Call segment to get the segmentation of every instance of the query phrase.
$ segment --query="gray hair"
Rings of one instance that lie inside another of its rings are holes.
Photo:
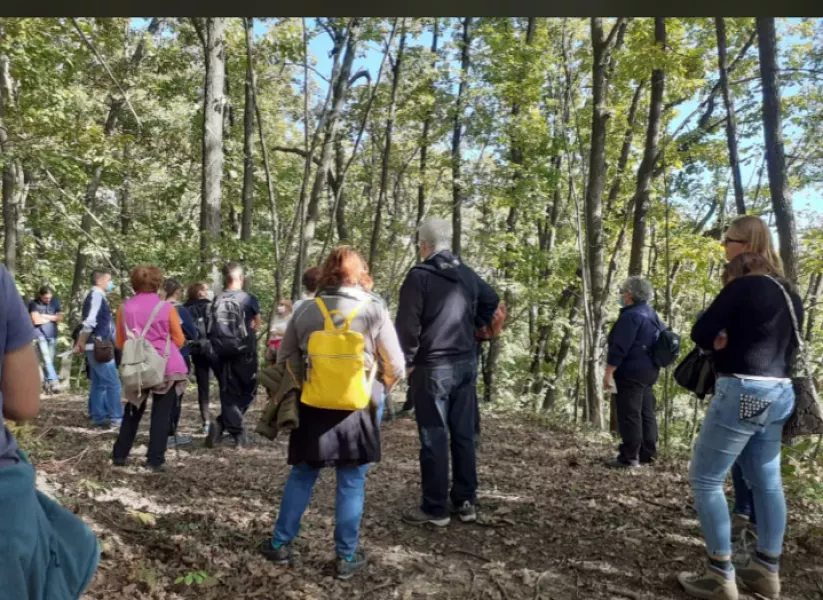
[[[449,250],[451,246],[452,231],[452,227],[450,222],[444,219],[438,218],[431,218],[422,222],[418,230],[420,242],[425,242],[430,248],[436,252],[444,250]]]
[[[653,292],[653,287],[649,281],[638,276],[630,276],[621,284],[619,289],[620,293],[625,293],[629,294],[634,302],[647,302],[652,298]]]

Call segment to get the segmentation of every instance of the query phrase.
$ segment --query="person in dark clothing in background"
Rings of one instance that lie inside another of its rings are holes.
[[[28,308],[35,330],[35,338],[43,372],[43,381],[46,392],[51,393],[59,392],[61,387],[55,366],[58,336],[58,325],[62,320],[62,310],[59,298],[55,297],[52,288],[44,284],[39,290],[37,298],[31,301]]]
[[[401,288],[396,321],[396,329],[405,357],[421,444],[420,459],[422,482],[422,504],[402,515],[408,524],[446,526],[450,521],[450,513],[455,513],[464,522],[476,521],[476,403],[477,347],[475,339],[476,326],[490,326],[500,299],[492,288],[450,251],[451,224],[443,219],[428,219],[419,228],[419,252],[424,261],[410,270]],[[453,467],[453,486],[449,494],[449,443]]]
[[[191,316],[198,332],[198,336],[195,342],[189,344],[190,356],[198,390],[198,402],[204,431],[207,435],[211,425],[211,417],[209,409],[209,403],[210,371],[218,378],[217,363],[209,344],[207,336],[208,323],[211,310],[211,302],[208,297],[209,293],[208,283],[197,282],[190,285],[187,291],[187,301],[184,306]]]
[[[199,339],[199,333],[190,311],[181,304],[183,285],[175,279],[166,279],[163,284],[162,293],[166,301],[170,302],[178,314],[186,343],[180,350],[189,373],[192,369],[191,356],[191,344]],[[192,442],[191,435],[177,433],[182,410],[183,393],[179,394],[177,403],[172,411],[172,420],[167,448],[188,444]]]
[[[626,279],[619,289],[620,315],[608,335],[608,349],[607,364],[603,385],[608,390],[614,382],[616,389],[615,399],[618,425],[622,440],[617,458],[606,461],[608,466],[616,468],[631,468],[651,463],[656,459],[658,433],[653,386],[659,376],[659,369],[653,362],[650,350],[664,327],[657,314],[648,304],[653,292],[652,286],[647,280],[634,276]]]
[[[206,437],[206,446],[210,448],[221,439],[224,431],[230,434],[238,448],[246,447],[249,443],[243,422],[243,418],[254,397],[258,364],[256,332],[260,330],[261,320],[259,303],[256,296],[243,291],[244,276],[242,267],[238,263],[230,262],[222,269],[225,290],[213,301],[209,323],[209,341],[217,357],[220,388],[221,412]]]

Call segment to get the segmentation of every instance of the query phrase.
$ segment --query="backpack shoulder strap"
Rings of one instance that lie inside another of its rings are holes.
[[[145,338],[150,327],[157,315],[161,309],[167,302],[161,300],[154,308],[150,314],[149,318],[142,331],[140,335],[141,339]]]
[[[368,298],[358,303],[345,319],[342,328],[345,331],[349,331],[352,323],[361,309],[371,302],[371,298]]]
[[[336,330],[336,328],[329,312],[323,300],[319,296],[315,297],[315,302],[324,318],[324,329],[327,331],[331,331]]]

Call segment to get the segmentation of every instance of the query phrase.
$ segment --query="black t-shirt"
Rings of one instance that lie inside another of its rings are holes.
[[[55,315],[61,312],[61,305],[60,300],[56,297],[52,297],[49,303],[43,303],[38,299],[32,300],[29,304],[28,309],[29,313],[35,313],[50,315]],[[37,338],[56,339],[58,330],[57,323],[53,322],[49,322],[44,324],[35,326],[35,335]]]

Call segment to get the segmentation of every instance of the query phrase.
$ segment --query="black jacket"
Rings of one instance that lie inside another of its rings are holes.
[[[475,328],[490,325],[500,299],[496,292],[471,269],[465,265],[454,255],[447,251],[441,251],[410,270],[401,288],[395,327],[405,356],[407,366],[435,365],[468,358],[475,358],[477,353],[475,338]]]
[[[665,327],[652,307],[645,302],[640,302],[622,308],[619,316],[608,335],[608,365],[617,367],[614,378],[635,380],[643,383],[652,384],[658,378],[659,368],[652,362],[651,349]]]

